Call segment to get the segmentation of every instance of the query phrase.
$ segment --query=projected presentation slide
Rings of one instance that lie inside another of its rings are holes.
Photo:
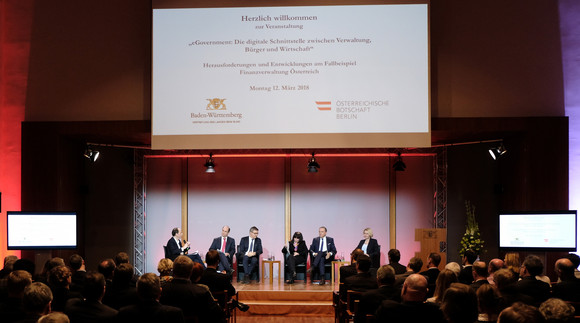
[[[568,248],[572,249],[576,247],[576,216],[573,212],[569,214],[502,214],[499,218],[500,237],[499,246],[503,248]]]
[[[219,8],[153,9],[153,59],[152,136],[182,135],[299,134],[429,133],[428,9],[426,4],[397,5]]]
[[[76,247],[77,243],[76,214],[72,213],[48,214],[50,213],[9,213],[7,218],[8,224],[8,248],[20,248],[25,249],[35,247],[39,248],[60,247]]]

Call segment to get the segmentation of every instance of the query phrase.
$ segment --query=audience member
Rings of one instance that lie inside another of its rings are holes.
[[[113,280],[110,289],[105,290],[105,296],[103,300],[103,303],[117,310],[124,306],[134,304],[138,301],[138,298],[136,288],[133,284],[132,281],[134,270],[133,266],[128,263],[122,263],[117,265],[114,271]]]
[[[484,261],[475,261],[472,266],[472,273],[474,282],[469,286],[476,291],[480,287],[485,284],[489,284],[488,280],[487,279],[488,273],[488,269]]]
[[[554,284],[552,287],[552,293],[553,297],[559,298],[565,301],[580,302],[580,279],[576,278],[574,274],[574,267],[572,263],[569,258],[561,258],[556,261],[555,266],[555,270],[559,278],[559,283]]]
[[[207,268],[204,270],[198,283],[208,286],[211,293],[227,291],[228,298],[226,302],[230,300],[237,293],[231,282],[229,276],[225,273],[218,273],[219,263],[221,260],[220,254],[216,250],[212,249],[206,253],[206,260]],[[245,312],[249,309],[248,305],[241,303],[234,299],[232,301],[234,306]]]
[[[463,267],[460,272],[458,276],[458,282],[468,285],[470,285],[473,281],[472,267],[473,263],[477,260],[477,256],[473,250],[466,250],[463,255],[462,261]]]
[[[419,273],[423,275],[427,278],[428,282],[428,292],[427,297],[429,298],[433,296],[436,284],[436,281],[440,271],[438,267],[440,263],[441,259],[440,255],[436,253],[432,253],[428,255],[427,266],[427,270],[421,272]]]
[[[115,264],[118,266],[121,264],[126,263],[130,263],[129,256],[126,252],[120,252],[115,255],[114,260]]]
[[[400,302],[400,291],[394,287],[395,277],[395,270],[389,265],[383,265],[377,270],[376,281],[377,279],[378,288],[366,292],[361,295],[359,306],[354,319],[356,323],[366,323],[366,314],[374,314],[384,300],[391,300]]]
[[[403,288],[402,287],[405,281],[410,275],[414,274],[419,273],[423,266],[423,261],[418,257],[414,257],[409,260],[409,261],[406,272],[395,276],[395,287],[399,288]]]
[[[173,269],[174,279],[165,286],[162,290],[160,300],[161,304],[173,306],[180,308],[185,316],[186,322],[224,322],[224,315],[218,304],[213,299],[210,292],[199,286],[192,283],[191,279],[194,266],[194,262],[186,256],[181,255],[175,259]]]
[[[537,308],[520,302],[516,302],[511,306],[503,310],[500,314],[498,318],[498,323],[541,323],[546,322],[544,318]]]
[[[54,312],[45,315],[39,318],[37,322],[40,323],[70,323],[70,321],[67,315],[61,312]]]
[[[18,322],[36,322],[42,316],[51,312],[51,304],[53,297],[51,290],[47,285],[41,282],[33,282],[24,289],[22,302],[24,311],[24,319]]]
[[[84,299],[70,299],[65,306],[65,313],[69,318],[71,323],[100,322],[111,322],[117,315],[118,311],[102,303],[105,292],[106,284],[105,278],[102,273],[92,272],[88,272],[86,276],[85,285],[83,291]]]
[[[51,289],[53,296],[53,300],[51,306],[52,311],[63,312],[67,301],[72,298],[82,298],[82,295],[78,292],[70,291],[71,275],[72,275],[70,269],[66,266],[62,265],[51,269],[48,274],[48,284]]]
[[[157,269],[160,275],[159,275],[161,287],[164,287],[166,283],[170,282],[173,278],[173,262],[171,259],[167,258],[163,258],[159,261]]]
[[[444,268],[450,270],[455,273],[456,277],[457,275],[458,277],[461,270],[461,266],[456,262],[450,262],[446,264]]]
[[[547,323],[571,323],[575,322],[574,313],[575,315],[575,308],[571,305],[563,300],[558,298],[550,298],[541,304],[538,309],[539,311],[545,319]]]
[[[576,255],[578,254],[571,253],[566,256],[566,258],[567,258],[572,262],[574,267],[574,271],[575,277],[580,279],[580,272],[578,269],[578,268],[580,265],[580,256]]]
[[[360,249],[355,249],[351,252],[350,256],[351,260],[351,264],[350,265],[340,266],[339,270],[340,274],[340,278],[339,281],[340,283],[344,283],[346,279],[347,278],[351,276],[356,275],[356,265],[357,259],[359,256],[364,254],[364,252]]]
[[[506,268],[505,269],[501,269],[495,272],[494,277],[494,283],[497,288],[500,295],[500,309],[504,309],[510,306],[516,302],[522,302],[528,304],[533,304],[533,299],[529,296],[519,293],[516,286],[517,279],[512,271]]]
[[[520,270],[520,279],[516,284],[517,291],[522,294],[528,295],[533,299],[533,303],[528,305],[538,306],[550,297],[550,285],[542,281],[536,279],[536,276],[542,274],[543,269],[543,265],[539,257],[534,255],[530,255],[526,257]]]
[[[3,268],[0,272],[0,279],[2,279],[7,278],[10,273],[11,271],[12,273],[14,263],[18,260],[18,257],[14,255],[7,255],[4,259],[4,263]]]
[[[445,322],[443,315],[437,304],[424,302],[427,291],[428,282],[425,276],[418,274],[411,274],[405,281],[401,293],[402,303],[391,300],[386,300],[382,302],[376,313],[376,318],[377,322],[425,322],[434,323]]]
[[[364,292],[369,290],[378,288],[376,276],[373,277],[369,272],[372,262],[368,255],[363,254],[358,256],[356,264],[357,274],[353,276],[348,277],[345,281],[342,292],[340,290],[341,298],[345,301],[347,298],[347,291],[351,290],[359,292]]]
[[[401,256],[400,251],[397,249],[390,249],[388,252],[388,260],[389,264],[395,271],[395,275],[402,274],[404,274],[407,270],[406,266],[403,265],[399,263]]]
[[[461,283],[452,283],[444,294],[441,305],[441,309],[448,323],[472,323],[476,321],[478,317],[478,306],[476,294],[472,288]]]
[[[61,266],[65,266],[65,263],[63,259],[59,257],[55,257],[48,260],[46,261],[41,272],[35,276],[34,274],[33,276],[33,280],[36,281],[42,282],[46,284],[48,284],[48,277],[50,270],[51,270],[56,267]]]
[[[34,262],[30,260],[26,259],[20,259],[15,262],[13,266],[13,270],[23,270],[28,272],[33,277],[34,277],[36,266]]]
[[[489,283],[493,285],[494,283],[494,273],[498,270],[504,268],[504,261],[498,258],[494,258],[489,262],[488,269],[488,275],[487,279]]]
[[[137,292],[140,300],[135,304],[125,306],[120,309],[118,314],[117,321],[122,322],[144,322],[148,323],[161,322],[169,322],[176,323],[185,322],[183,311],[179,308],[160,304],[159,300],[162,290],[159,277],[152,273],[146,273],[141,276],[137,283]]]
[[[506,268],[513,272],[516,279],[517,280],[520,278],[519,275],[521,264],[519,256],[519,253],[515,252],[509,252],[505,254],[504,261],[505,268]]]
[[[442,303],[444,293],[449,287],[453,283],[457,283],[457,277],[455,273],[448,269],[444,269],[444,270],[440,272],[437,278],[436,283],[434,290],[433,296],[427,299],[426,301],[438,304]]]
[[[496,286],[488,283],[481,286],[477,289],[476,293],[478,301],[478,305],[479,313],[478,322],[496,322],[500,311],[500,296]]]
[[[14,270],[7,276],[7,298],[0,302],[0,310],[2,321],[8,323],[17,321],[24,317],[24,310],[22,306],[22,301],[25,288],[29,286],[32,282],[32,276],[27,272],[23,270]]]
[[[72,273],[71,280],[70,289],[71,291],[82,292],[82,288],[83,288],[86,277],[86,269],[84,260],[81,256],[77,254],[73,254],[69,259],[69,265]]]

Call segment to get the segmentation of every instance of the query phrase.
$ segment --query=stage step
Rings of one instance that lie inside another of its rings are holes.
[[[334,310],[332,304],[332,291],[270,291],[258,290],[254,291],[248,290],[238,292],[239,301],[251,306],[250,310],[244,313],[238,311],[238,315],[274,315],[297,316],[334,316]]]

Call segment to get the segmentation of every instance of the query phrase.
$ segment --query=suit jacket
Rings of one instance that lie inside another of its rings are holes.
[[[151,300],[149,301],[141,301],[137,304],[126,306],[120,309],[117,317],[119,322],[137,322],[152,323],[163,322],[180,323],[185,322],[182,310],[176,307],[163,305],[156,301]]]
[[[564,280],[560,282],[552,285],[552,295],[565,301],[580,302],[580,279],[573,277],[575,278]],[[578,308],[577,312],[580,310]]]
[[[231,283],[228,275],[224,274],[218,273],[216,269],[207,267],[203,273],[199,282],[199,284],[203,284],[208,286],[211,292],[222,292],[226,289],[230,298],[237,292]]]
[[[516,283],[516,288],[519,293],[524,294],[529,296],[533,299],[534,303],[529,305],[538,306],[550,297],[551,289],[550,285],[542,281],[536,279],[535,277],[528,276],[523,278]]]
[[[182,310],[187,322],[195,322],[196,320],[200,322],[224,322],[224,314],[220,307],[214,300],[209,291],[193,283],[189,279],[175,278],[171,282],[167,283],[162,290],[160,301],[161,304],[177,307]]]
[[[400,303],[392,300],[384,300],[376,311],[376,322],[419,322],[442,323],[446,322],[440,309],[439,306],[433,303],[413,302],[404,302]]]
[[[376,239],[371,238],[369,241],[366,254],[371,258],[372,263],[371,267],[376,268],[380,267],[380,248]],[[359,242],[357,249],[361,249],[364,244],[365,240],[364,239]]]
[[[393,286],[383,285],[376,289],[370,290],[362,294],[360,301],[359,306],[354,319],[355,323],[366,323],[366,314],[370,314],[374,315],[377,309],[381,304],[385,300],[392,300],[398,302],[400,302],[401,299],[399,290]]]
[[[305,241],[300,241],[296,249],[294,246],[293,240],[288,242],[288,247],[284,247],[282,250],[283,255],[284,254],[288,253],[291,255],[295,254],[293,253],[298,251],[299,255],[295,256],[297,260],[297,264],[304,263],[306,262],[307,257],[308,253],[308,249],[305,243]]]
[[[117,315],[118,311],[97,301],[78,299],[71,299],[67,301],[64,312],[69,318],[71,323],[80,322],[84,323],[103,322],[111,322]]]
[[[343,300],[346,300],[346,295],[348,290],[351,290],[361,292],[365,292],[369,290],[377,289],[378,287],[376,276],[375,274],[374,278],[370,273],[366,272],[367,273],[358,273],[345,279],[345,283],[343,285],[343,291],[339,291]]]
[[[330,259],[334,259],[335,256],[337,252],[335,247],[333,238],[326,236],[327,252],[331,252],[331,256]],[[309,250],[311,254],[314,253],[318,253],[320,244],[320,237],[315,237],[317,238],[314,238]]]
[[[352,264],[344,266],[342,266],[339,268],[340,276],[340,283],[344,283],[346,279],[347,278],[353,276],[357,274],[356,267],[356,263],[352,263]]]
[[[389,263],[390,266],[394,268],[395,272],[396,275],[403,274],[407,271],[406,266],[399,264],[401,263],[395,262],[397,263]]]
[[[470,285],[473,281],[473,276],[472,269],[473,269],[472,265],[467,265],[461,269],[459,274],[458,277],[458,282],[468,285]]]
[[[225,251],[224,253],[228,253],[229,254],[228,258],[230,262],[230,265],[233,264],[233,256],[235,253],[235,239],[228,236],[226,240],[226,244]],[[214,250],[221,251],[221,247],[223,236],[222,238],[221,236],[214,239],[210,247],[209,246],[209,250]]]
[[[436,285],[436,281],[440,271],[437,267],[432,267],[420,273],[421,274],[427,278],[428,282],[428,292],[426,297],[429,298],[433,296]]]
[[[239,248],[240,257],[243,257],[245,253],[249,250],[250,242],[250,238],[251,237],[248,236],[241,238]],[[255,237],[254,248],[254,252],[256,252],[256,257],[259,257],[262,252],[263,252],[262,248],[261,239],[257,237],[256,239]]]
[[[408,271],[402,274],[396,275],[395,276],[395,287],[401,289],[402,286],[407,277],[411,276],[409,275],[416,273],[412,271]]]
[[[486,279],[482,279],[477,281],[476,281],[471,284],[470,287],[475,291],[477,291],[478,288],[485,284],[489,284],[488,280]]]
[[[172,260],[172,261],[180,255],[181,255],[182,251],[180,246],[178,245],[173,237],[172,237],[168,240],[167,244],[167,248],[168,258]]]

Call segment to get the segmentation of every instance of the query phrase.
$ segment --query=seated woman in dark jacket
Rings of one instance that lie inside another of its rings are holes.
[[[364,239],[360,241],[356,249],[363,249],[364,254],[368,255],[371,259],[372,265],[371,263],[371,268],[380,268],[380,247],[378,244],[377,240],[372,238],[373,236],[373,232],[371,228],[365,228],[363,231],[363,235]]]
[[[282,249],[282,253],[286,255],[287,253],[286,263],[288,267],[290,274],[290,279],[286,282],[292,285],[296,276],[296,268],[295,270],[297,264],[305,263],[307,258],[308,249],[303,239],[303,235],[299,232],[295,232],[292,241],[289,241],[288,246]]]

